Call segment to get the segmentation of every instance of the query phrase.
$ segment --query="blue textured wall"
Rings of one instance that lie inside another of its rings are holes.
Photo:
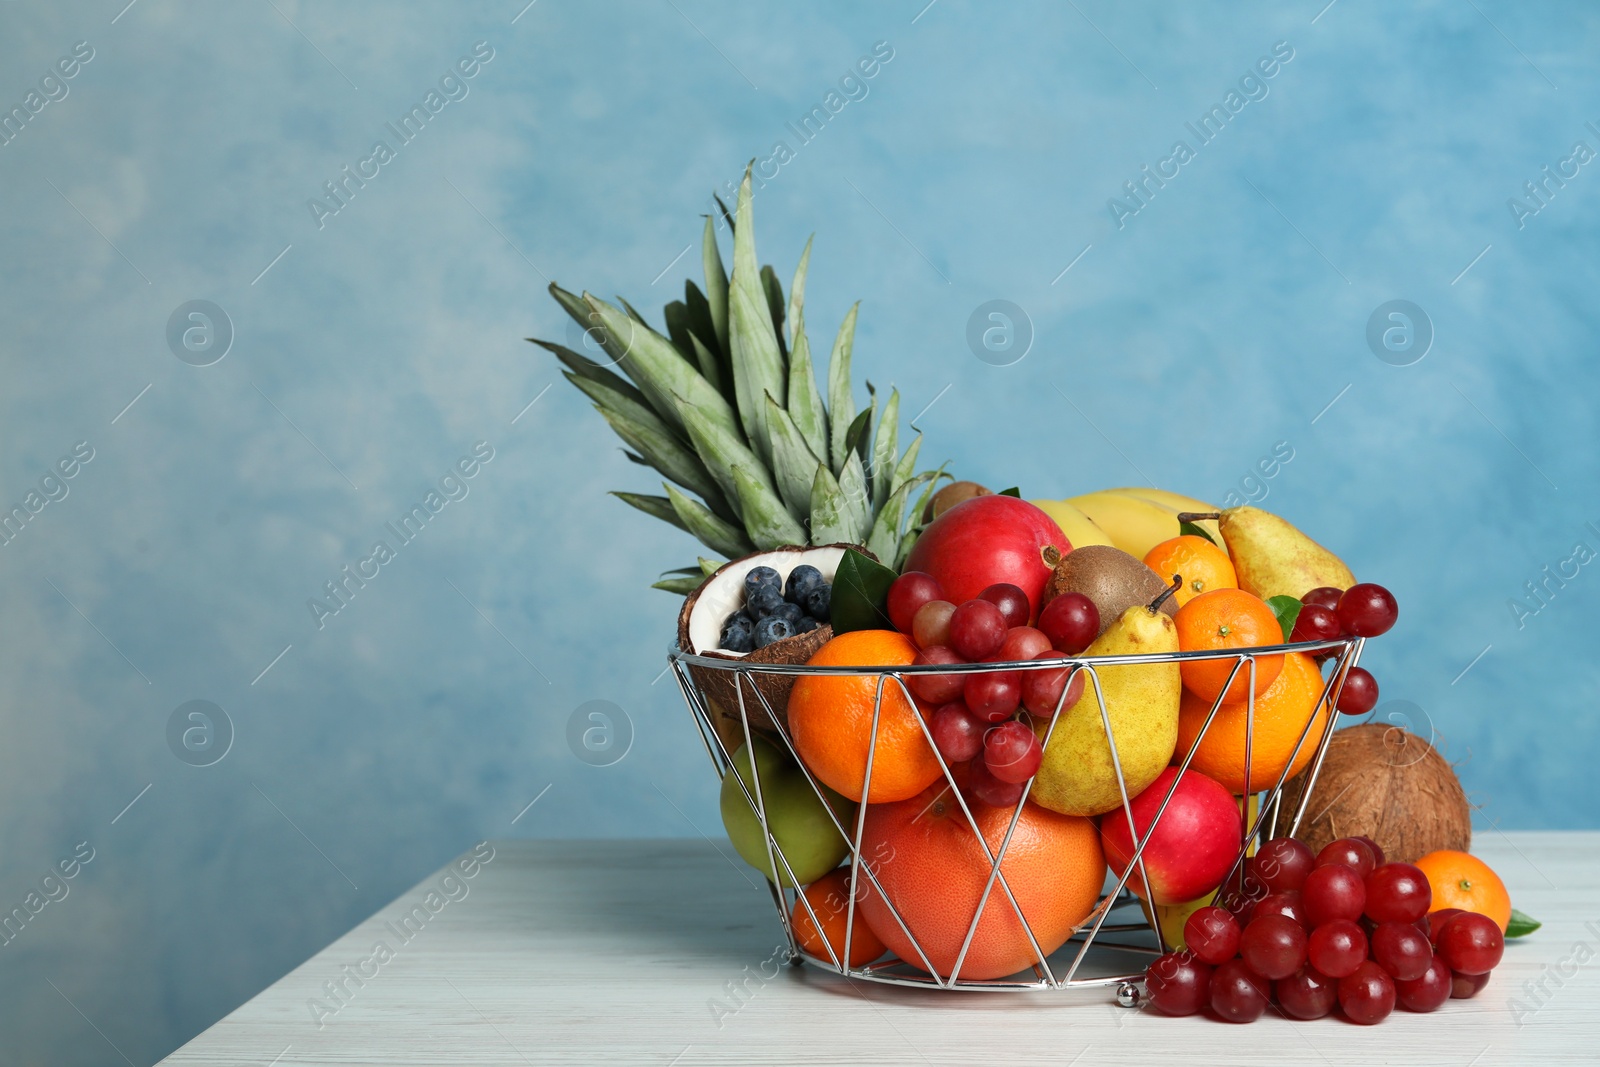
[[[59,1064],[151,1063],[479,837],[718,833],[711,773],[662,663],[676,604],[648,582],[694,557],[691,542],[602,494],[654,484],[624,459],[604,423],[523,337],[565,335],[546,278],[658,308],[691,270],[709,192],[786,142],[757,203],[761,251],[786,277],[808,233],[817,231],[807,311],[823,336],[861,298],[857,367],[878,385],[897,384],[928,436],[925,456],[985,482],[1055,496],[1144,481],[1220,500],[1281,440],[1294,450],[1264,499],[1398,594],[1403,619],[1368,655],[1386,695],[1424,708],[1482,810],[1482,828],[1596,825],[1594,564],[1516,617],[1507,601],[1599,539],[1594,296],[1600,173],[1573,145],[1600,151],[1599,14],[1584,5],[1311,3],[1222,7],[898,2],[787,8],[709,2],[413,4],[0,3],[0,105],[25,109],[1,147],[4,409],[0,504],[18,506],[80,441],[94,457],[39,489],[38,512],[1,551],[0,911],[22,905],[58,861],[75,874],[0,950],[0,1018],[12,1061]],[[306,604],[479,443],[492,452],[418,536],[320,628]],[[1028,357],[1007,368],[979,362],[963,339],[972,309],[997,297],[1024,308],[1036,335]],[[1401,367],[1377,359],[1364,339],[1369,314],[1396,297],[1420,304],[1437,334],[1424,360]],[[596,698],[624,708],[636,736],[621,763],[588,767],[567,746],[568,715]],[[203,368],[174,358],[166,323],[187,300],[220,304],[236,334],[225,359]],[[168,719],[191,699],[220,705],[236,735],[220,763],[189,767],[168,746]],[[893,54],[807,144],[789,129],[879,43]],[[410,144],[385,131],[480,42],[479,59]],[[382,137],[395,152],[335,215],[307,204]],[[1195,154],[1142,206],[1121,191],[1182,138]],[[1238,114],[1204,145],[1186,127],[1238,88]],[[1507,204],[1546,166],[1577,173],[1517,214]],[[82,40],[94,54],[30,102],[26,96]],[[1276,47],[1293,56],[1260,83],[1239,81]]]

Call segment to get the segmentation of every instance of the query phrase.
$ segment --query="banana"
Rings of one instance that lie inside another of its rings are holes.
[[[1034,500],[1030,501],[1056,521],[1074,549],[1092,545],[1114,546],[1112,539],[1081,510],[1068,502],[1056,500]]]
[[[1143,487],[1126,487],[1103,491],[1145,500],[1161,507],[1175,515],[1185,512],[1217,512],[1222,510],[1214,505],[1170,491]],[[1217,520],[1202,520],[1197,523],[1220,547],[1223,543]]]
[[[1141,560],[1156,545],[1179,534],[1179,526],[1175,511],[1144,499],[1108,490],[1068,498],[1067,502],[1083,512],[1109,536],[1114,546]]]

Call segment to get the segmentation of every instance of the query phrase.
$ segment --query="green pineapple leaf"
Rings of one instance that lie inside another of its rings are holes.
[[[673,509],[687,530],[708,547],[730,558],[739,558],[756,550],[740,528],[714,515],[704,506],[667,483],[663,483]]]
[[[710,559],[703,557],[697,557],[698,563],[698,570],[705,577],[709,577],[724,565],[725,561]]]
[[[882,509],[889,497],[891,489],[897,484],[894,479],[898,442],[899,397],[897,390],[893,389],[878,421],[872,449],[870,472],[873,484],[873,505],[875,509]],[[885,552],[879,558],[888,558]]]
[[[762,478],[743,465],[733,467],[741,514],[746,532],[758,550],[767,551],[787,545],[801,545],[806,543],[806,531]]]
[[[730,280],[729,310],[731,351],[738,411],[747,439],[764,464],[771,464],[770,433],[763,393],[772,393],[782,407],[787,402],[783,358],[778,345],[756,255],[752,218],[750,170],[748,166],[737,199],[733,273]]]
[[[911,492],[921,485],[936,478],[936,472],[925,472],[899,485],[889,497],[880,511],[865,543],[866,548],[880,559],[889,561],[898,568],[898,552],[906,502]]]
[[[741,520],[744,516],[733,468],[740,466],[765,474],[767,469],[740,436],[714,420],[706,419],[698,408],[686,401],[680,401],[680,411],[693,447],[705,464],[712,478],[730,501]],[[769,493],[776,488],[768,483]]]
[[[766,401],[769,406],[768,419],[772,430],[773,472],[779,493],[792,514],[798,518],[809,516],[811,509],[811,498],[815,467],[819,462],[789,414],[781,408],[771,394],[767,394]]]
[[[812,489],[810,523],[812,544],[858,543],[859,531],[856,526],[840,485],[826,464],[818,463]]]
[[[585,299],[600,317],[606,338],[604,344],[609,355],[619,336],[628,338],[626,347],[614,356],[650,399],[654,408],[669,422],[684,425],[681,410],[673,399],[680,396],[706,418],[732,432],[738,431],[736,416],[721,394],[669,340],[643,324],[633,323],[614,307],[586,293]]]
[[[723,391],[723,383],[720,377],[721,372],[716,355],[708,350],[697,335],[691,332],[689,338],[697,361],[706,377],[719,391]]]
[[[774,269],[769,265],[763,265],[760,274],[762,285],[766,296],[775,336],[781,353],[785,353],[784,330],[785,304],[780,282]]]
[[[673,525],[689,533],[689,528],[678,515],[668,497],[639,494],[618,491],[614,491],[610,494],[648,515]]]
[[[721,257],[715,230],[714,220],[707,215],[704,228],[702,252],[702,260],[708,306],[718,349],[723,356],[729,352],[728,325],[728,281]]]
[[[671,593],[684,596],[691,594],[703,584],[704,578],[700,576],[676,576],[664,578],[652,584],[652,588],[664,590]]]
[[[850,540],[858,544],[869,530],[872,519],[870,493],[861,459],[853,449],[847,456],[844,468],[838,479],[851,520],[854,535]]]
[[[837,475],[843,468],[848,448],[848,433],[856,414],[851,386],[851,364],[855,326],[860,305],[858,300],[847,313],[835,339],[829,360],[828,389],[828,404],[830,431],[830,454],[828,458],[832,471]]]
[[[648,406],[649,402],[643,393],[624,378],[601,366],[580,353],[556,343],[530,338],[526,339],[556,355],[559,360],[573,372],[587,379],[597,382],[643,406]]]
[[[828,416],[817,386],[807,338],[804,329],[803,316],[797,312],[794,319],[796,333],[789,364],[788,409],[790,415],[813,454],[820,459],[826,459],[828,450]]]
[[[788,339],[791,352],[797,347],[797,337],[803,334],[803,311],[804,293],[814,235],[808,237],[791,283],[787,317]]]

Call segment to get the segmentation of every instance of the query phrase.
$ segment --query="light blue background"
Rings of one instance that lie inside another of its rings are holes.
[[[265,2],[0,3],[0,101],[8,110],[79,39],[96,56],[1,154],[5,392],[0,500],[9,508],[80,439],[96,457],[14,542],[1,548],[0,911],[18,905],[47,867],[88,840],[96,858],[0,955],[0,1021],[11,1063],[104,1064],[114,1057],[85,1016],[137,1065],[153,1062],[480,837],[718,834],[711,770],[663,664],[677,602],[647,585],[695,556],[689,539],[603,495],[606,488],[654,489],[596,414],[524,337],[565,335],[546,277],[655,309],[681,290],[709,193],[782,138],[796,155],[758,196],[759,247],[784,277],[815,230],[807,319],[823,339],[859,297],[858,374],[899,388],[928,437],[924,457],[989,484],[1049,497],[1144,481],[1219,500],[1280,440],[1295,450],[1265,500],[1399,596],[1401,625],[1367,654],[1386,696],[1422,706],[1490,828],[1596,825],[1593,564],[1519,630],[1506,602],[1582,539],[1599,550],[1595,338],[1600,176],[1590,164],[1519,230],[1505,203],[1600,121],[1599,13],[1581,4],[1336,2],[1215,8],[979,3],[974,0],[790,7],[679,0],[606,5],[549,0],[461,5]],[[319,633],[305,603],[481,439],[496,456],[413,544]],[[1119,232],[1106,204],[1280,40],[1295,52],[1269,88]],[[495,57],[398,157],[319,231],[305,204],[482,39]],[[238,730],[232,752],[212,768],[186,767],[166,747],[167,716],[191,698],[217,701]],[[228,357],[205,369],[179,362],[165,345],[168,314],[191,298],[224,306],[238,333]],[[1037,334],[1027,358],[1001,369],[976,360],[963,339],[970,312],[994,297],[1022,305]],[[565,742],[567,715],[592,698],[623,706],[637,731],[628,757],[608,769],[585,766]],[[1426,308],[1438,337],[1420,364],[1394,368],[1366,349],[1367,315],[1394,297]],[[786,130],[881,39],[895,56],[809,145]]]

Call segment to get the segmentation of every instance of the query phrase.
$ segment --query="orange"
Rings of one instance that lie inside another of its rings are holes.
[[[1327,722],[1328,706],[1323,703],[1291,765],[1290,759],[1325,683],[1313,658],[1301,652],[1283,655],[1283,668],[1274,683],[1255,702],[1255,719],[1250,738],[1249,787],[1252,793],[1270,789],[1288,766],[1287,780],[1304,768],[1314,754]],[[1248,707],[1245,703],[1221,705],[1190,766],[1221,783],[1237,796],[1245,791],[1245,748]],[[1177,747],[1172,762],[1177,765],[1194,746],[1212,704],[1185,689],[1181,700]]]
[[[1202,651],[1245,649],[1284,643],[1281,627],[1271,608],[1261,599],[1240,589],[1216,589],[1198,594],[1180,608],[1175,616],[1180,651]],[[1180,671],[1185,688],[1210,703],[1221,693],[1237,660],[1230,658],[1182,661]],[[1282,654],[1255,657],[1255,693],[1258,697],[1272,685],[1283,668]],[[1249,663],[1244,663],[1229,688],[1224,703],[1244,702],[1249,695]]]
[[[1496,922],[1504,933],[1511,917],[1511,902],[1504,884],[1491,868],[1480,859],[1468,853],[1455,850],[1437,850],[1422,857],[1414,864],[1426,874],[1433,894],[1430,911],[1453,908],[1479,913]]]
[[[870,863],[883,894],[863,876],[859,912],[892,952],[908,964],[949,978],[983,896],[992,866],[954,793],[943,780],[910,800],[867,808],[861,855],[879,857]],[[1096,906],[1106,869],[1098,832],[1092,819],[1058,814],[1025,801],[1000,869],[1042,952],[1047,956],[1066,942]],[[1025,971],[1037,960],[1018,913],[996,879],[956,978],[994,979]],[[1016,809],[969,801],[969,807],[990,853],[997,852]],[[884,900],[884,893],[915,940],[909,939]]]
[[[793,907],[792,922],[796,938],[801,948],[817,958],[831,962],[843,961],[848,915],[850,872],[848,867],[839,867],[802,890],[805,900],[811,907],[810,913],[797,897]],[[858,893],[858,908],[851,928],[848,966],[857,967],[875,960],[884,954],[886,947],[862,918]],[[812,918],[812,911],[823,926],[820,932]]]
[[[798,678],[788,700],[787,717],[795,750],[810,771],[834,790],[859,803],[866,787],[869,748],[873,750],[869,803],[888,803],[915,796],[941,776],[938,760],[919,723],[919,712],[892,678],[884,681],[875,750],[872,727],[878,668],[890,669],[911,664],[918,650],[909,638],[895,631],[863,630],[844,633],[829,640],[807,661],[813,665],[856,666],[868,669],[857,675],[806,675]]]
[[[1143,562],[1169,583],[1174,576],[1181,575],[1184,583],[1175,591],[1174,598],[1179,608],[1201,593],[1216,589],[1234,589],[1238,587],[1236,573],[1228,554],[1206,538],[1195,535],[1182,535],[1157,544],[1145,556]]]

